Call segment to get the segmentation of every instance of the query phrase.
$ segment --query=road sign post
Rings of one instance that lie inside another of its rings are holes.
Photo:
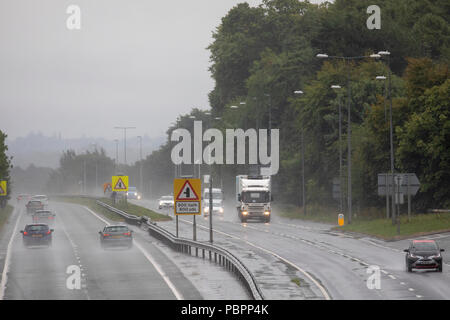
[[[392,176],[391,174],[383,173],[378,175],[378,195],[382,196],[386,195],[388,197],[389,193],[392,192],[396,194],[392,201],[393,210],[397,204],[397,215],[392,217],[397,225],[397,232],[400,233],[399,218],[400,209],[399,205],[403,203],[403,198],[405,194],[407,196],[408,208],[408,222],[411,218],[411,197],[415,195],[418,191],[420,187],[420,183],[415,173],[397,173]],[[387,199],[387,209],[389,207]]]
[[[201,215],[201,183],[200,179],[191,179],[181,178],[179,179],[174,179],[174,213],[177,218],[179,214],[180,215]],[[196,241],[196,224],[194,218],[193,229],[193,240]],[[177,220],[177,231],[178,229],[178,218]]]

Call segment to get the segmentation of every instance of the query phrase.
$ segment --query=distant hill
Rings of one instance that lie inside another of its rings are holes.
[[[7,139],[6,142],[8,146],[8,155],[13,156],[12,165],[23,168],[27,168],[32,164],[37,167],[58,168],[60,156],[64,150],[73,149],[77,154],[85,152],[86,150],[93,151],[93,150],[103,148],[109,157],[115,159],[116,155],[116,141],[103,138],[96,138],[84,137],[72,139],[65,139],[60,136],[55,135],[51,136],[45,136],[40,133],[31,133],[26,136],[17,138],[13,140]],[[165,136],[155,138],[151,138],[147,136],[143,136],[142,141],[142,153],[143,159],[167,140]],[[127,163],[131,164],[138,160],[139,154],[139,149],[138,140],[136,136],[127,137]],[[118,147],[119,162],[123,163],[124,159],[123,148],[123,139],[119,139],[119,149]]]

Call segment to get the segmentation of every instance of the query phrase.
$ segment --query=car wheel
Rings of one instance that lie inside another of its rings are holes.
[[[412,268],[410,264],[408,264],[406,265],[407,269],[408,272],[412,272]]]
[[[438,272],[442,272],[443,267],[443,263],[442,261],[437,270]]]

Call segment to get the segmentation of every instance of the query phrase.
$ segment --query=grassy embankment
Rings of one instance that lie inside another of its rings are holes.
[[[317,222],[329,223],[335,225],[334,229],[344,231],[360,233],[375,236],[387,240],[392,240],[417,236],[441,232],[450,231],[450,213],[443,213],[437,214],[433,213],[423,214],[413,214],[409,222],[407,218],[406,213],[402,212],[400,222],[400,235],[397,234],[397,226],[392,224],[392,220],[383,218],[384,212],[373,208],[367,209],[354,217],[351,224],[346,224],[342,227],[337,226],[337,213],[335,209],[318,206],[307,207],[307,215],[304,215],[300,207],[290,206],[285,206],[277,210],[281,216],[294,219],[299,219]]]
[[[1,209],[0,207],[0,230],[1,230],[3,226],[6,222],[8,219],[11,213],[13,212],[14,208],[14,207],[8,204],[5,208]]]
[[[100,200],[105,203],[125,212],[132,215],[141,216],[145,216],[149,217],[153,221],[164,221],[173,220],[169,216],[157,213],[149,209],[130,203],[119,202],[114,206],[110,198],[101,198]],[[124,219],[116,214],[97,204],[95,199],[84,198],[80,197],[55,197],[54,199],[58,201],[62,201],[77,204],[83,205],[113,221],[124,221]]]

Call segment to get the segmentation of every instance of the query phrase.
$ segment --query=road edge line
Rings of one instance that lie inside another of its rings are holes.
[[[10,239],[8,243],[6,255],[2,275],[0,286],[0,300],[4,300],[4,295],[6,290],[7,276],[9,270],[11,255],[11,251],[12,245],[14,241],[15,235],[16,237],[17,228],[19,224],[22,212],[20,211],[18,215],[17,220]],[[21,210],[16,207],[15,207],[14,211],[19,210]]]

